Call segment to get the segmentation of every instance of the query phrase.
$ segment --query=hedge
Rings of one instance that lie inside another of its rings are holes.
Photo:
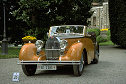
[[[96,36],[96,37],[100,35],[100,29],[96,28],[91,28],[93,29],[87,29],[88,34],[90,32],[95,32]]]
[[[125,6],[126,2],[125,0],[109,0],[109,11],[110,23],[111,37],[112,42],[114,42],[114,43],[123,47],[126,47],[126,4]]]
[[[99,44],[100,43],[108,41],[108,38],[106,37],[104,37],[100,35],[98,36],[97,36],[96,40]]]

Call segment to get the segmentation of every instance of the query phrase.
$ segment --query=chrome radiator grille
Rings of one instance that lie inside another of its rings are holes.
[[[46,59],[49,60],[57,60],[59,58],[60,54],[60,44],[57,38],[55,37],[51,37],[47,40],[45,48],[46,52]]]

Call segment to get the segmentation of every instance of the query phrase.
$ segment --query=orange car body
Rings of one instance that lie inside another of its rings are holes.
[[[22,47],[19,54],[19,59],[18,64],[21,64],[22,66],[23,71],[25,75],[30,76],[35,74],[36,70],[56,70],[58,66],[71,65],[73,66],[74,75],[77,76],[81,76],[84,68],[85,64],[95,63],[96,64],[98,63],[99,53],[99,48],[97,43],[96,40],[95,34],[91,33],[89,34],[87,33],[87,29],[85,26],[81,25],[64,25],[60,26],[54,26],[50,27],[50,28],[47,41],[46,42],[45,47],[46,48],[42,49],[43,45],[42,46],[43,42],[41,40],[37,40],[36,43],[25,43]]]
[[[95,56],[95,51],[97,47],[96,48],[95,42],[93,42],[92,38],[91,40],[91,35],[89,35],[86,33],[86,29],[85,27],[83,37],[79,38],[68,38],[64,40],[67,40],[68,43],[66,49],[65,47],[64,55],[58,57],[60,58],[56,61],[79,61],[81,58],[82,53],[84,49],[86,50],[87,54],[87,59],[86,59],[88,64],[90,64],[93,60]],[[46,60],[46,55],[45,50],[41,50],[41,51],[38,55],[36,54],[37,50],[37,49],[34,43],[27,43],[23,45],[20,51],[19,56],[19,60],[22,61],[39,61]],[[49,31],[51,31],[50,29]]]

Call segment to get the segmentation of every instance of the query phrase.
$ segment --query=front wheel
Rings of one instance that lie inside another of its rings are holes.
[[[80,61],[80,65],[73,65],[73,69],[75,77],[76,76],[81,76],[83,72],[84,66],[84,59],[83,54],[85,53],[82,53],[81,60]]]
[[[22,65],[22,69],[25,75],[30,76],[34,75],[36,71],[37,65]]]

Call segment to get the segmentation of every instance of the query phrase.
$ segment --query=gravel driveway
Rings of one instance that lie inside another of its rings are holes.
[[[75,77],[73,76],[72,67],[68,68],[68,67],[63,68],[56,71],[37,71],[35,76],[28,77],[24,75],[20,65],[17,65],[17,58],[9,59],[0,59],[0,84],[126,84],[126,50],[124,49],[117,48],[114,46],[101,46],[100,49],[100,60],[98,64],[91,64],[87,66],[85,66],[84,72],[81,77]],[[18,72],[20,73],[19,82],[12,82],[12,76],[14,72]]]

